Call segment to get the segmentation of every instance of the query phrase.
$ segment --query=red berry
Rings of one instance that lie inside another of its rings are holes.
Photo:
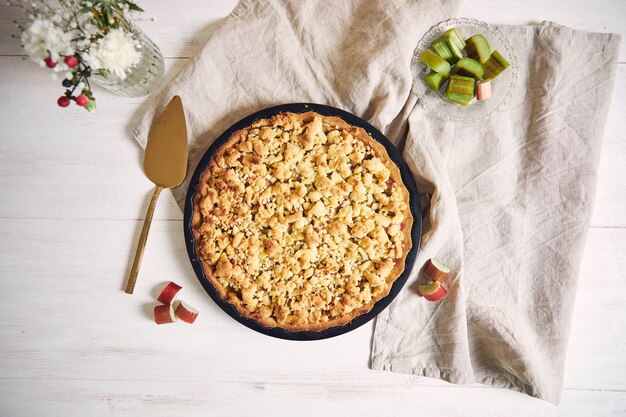
[[[58,99],[57,104],[61,107],[67,107],[70,103],[70,99],[66,96],[62,96]]]
[[[78,60],[75,56],[71,55],[70,56],[66,56],[64,59],[65,64],[69,67],[72,68],[76,67],[78,64]]]
[[[50,56],[49,56],[45,58],[44,61],[45,62],[47,67],[52,68],[54,68],[57,64],[57,62],[53,60]]]
[[[89,101],[89,99],[86,95],[82,94],[78,96],[77,96],[75,100],[76,104],[83,107],[88,105]]]

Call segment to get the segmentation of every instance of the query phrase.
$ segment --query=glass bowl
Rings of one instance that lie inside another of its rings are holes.
[[[439,23],[431,28],[418,43],[413,55],[411,66],[413,79],[412,90],[429,110],[445,120],[460,122],[472,122],[486,118],[498,111],[508,100],[514,91],[517,77],[517,62],[511,45],[501,32],[493,26],[475,19],[465,18],[454,18]],[[424,75],[430,71],[428,67],[419,60],[420,55],[438,38],[447,30],[454,27],[457,29],[464,39],[479,33],[486,37],[492,50],[498,50],[510,64],[508,68],[492,80],[492,95],[488,100],[479,101],[474,98],[467,107],[452,102],[446,99],[442,93],[447,86],[447,82],[438,93],[429,88],[424,81]]]

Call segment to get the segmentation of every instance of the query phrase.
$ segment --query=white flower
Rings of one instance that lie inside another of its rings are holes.
[[[71,46],[71,34],[63,31],[48,20],[40,18],[36,18],[31,23],[22,33],[21,38],[22,43],[25,50],[32,60],[41,64],[46,57],[50,56],[54,61],[58,61],[61,56],[69,55],[73,53]]]
[[[122,29],[114,29],[101,39],[91,45],[86,58],[87,63],[94,69],[104,69],[114,74],[122,80],[126,77],[125,71],[128,67],[137,63],[140,59],[140,54],[135,48],[135,43],[131,35]]]

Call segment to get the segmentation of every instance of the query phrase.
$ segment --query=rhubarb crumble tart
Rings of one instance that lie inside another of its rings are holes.
[[[411,247],[411,230],[413,219],[410,211],[409,194],[402,181],[399,170],[382,145],[373,139],[364,129],[350,125],[340,118],[324,116],[314,112],[298,114],[285,112],[257,121],[233,134],[214,154],[210,163],[200,176],[194,199],[194,211],[191,225],[195,240],[196,253],[203,266],[204,274],[222,298],[233,305],[240,315],[254,320],[266,327],[278,327],[292,332],[319,331],[347,324],[356,317],[368,313],[378,301],[389,293],[394,282],[404,270],[406,257]]]

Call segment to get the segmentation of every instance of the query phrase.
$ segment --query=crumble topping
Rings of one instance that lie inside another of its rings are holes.
[[[368,144],[358,138],[359,127],[328,125],[321,116],[311,112],[305,119],[286,112],[255,122],[250,127],[234,133],[226,144],[217,151],[197,189],[193,225],[196,235],[197,252],[204,265],[205,271],[229,301],[265,325],[296,328],[319,327],[357,310],[370,309],[373,302],[386,294],[401,271],[393,271],[399,262],[403,265],[410,241],[406,243],[403,223],[410,214],[406,188],[392,179],[390,169]]]

